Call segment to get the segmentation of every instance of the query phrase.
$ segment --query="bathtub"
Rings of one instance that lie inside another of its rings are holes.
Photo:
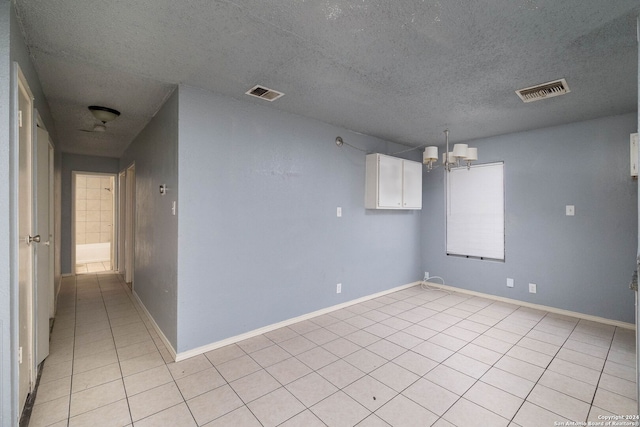
[[[111,244],[108,242],[105,243],[81,244],[76,246],[76,264],[83,264],[97,262],[110,261],[111,255]]]

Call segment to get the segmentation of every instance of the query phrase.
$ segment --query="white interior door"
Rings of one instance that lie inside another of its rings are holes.
[[[53,273],[50,262],[52,234],[50,227],[50,220],[51,204],[50,195],[53,183],[51,179],[50,162],[50,149],[49,136],[46,130],[38,127],[36,135],[35,196],[35,231],[40,237],[40,242],[35,245],[35,324],[35,341],[36,345],[35,352],[35,366],[39,365],[49,354],[49,329],[50,307],[53,296]]]
[[[18,393],[19,403],[19,414],[21,414],[28,395],[32,389],[33,379],[33,297],[34,245],[30,244],[33,233],[32,179],[33,143],[32,131],[33,127],[33,98],[22,74],[18,69],[17,73],[18,87],[17,95],[18,101],[17,123],[18,135],[18,280],[19,305],[18,309],[19,333],[18,361],[19,367],[19,389]]]

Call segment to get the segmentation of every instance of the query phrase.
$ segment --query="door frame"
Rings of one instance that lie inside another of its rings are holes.
[[[135,208],[136,192],[135,167],[135,162],[133,162],[126,168],[125,191],[125,207],[124,236],[124,246],[125,276],[125,283],[130,283],[133,290],[135,261],[135,218],[136,212]]]
[[[126,170],[123,170],[118,173],[118,185],[117,183],[118,192],[117,241],[117,271],[124,277],[126,263],[125,260],[125,236],[126,200]]]
[[[90,171],[72,170],[71,189],[71,270],[73,275],[77,274],[76,269],[76,184],[76,179],[77,175],[91,175],[103,177],[110,177],[114,180],[112,192],[112,210],[111,233],[111,251],[110,249],[111,266],[112,270],[116,270],[116,259],[114,247],[117,243],[115,238],[116,234],[117,214],[117,202],[116,191],[118,174],[106,172],[92,172]]]

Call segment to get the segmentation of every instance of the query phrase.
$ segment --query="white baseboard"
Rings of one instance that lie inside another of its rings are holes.
[[[179,353],[175,350],[135,292],[133,292],[134,297],[150,320],[153,326],[173,358],[177,362],[250,338],[302,321],[326,314],[331,312],[418,285],[423,282],[417,281],[411,283],[342,303],[266,326],[199,347]],[[605,318],[543,305],[530,303],[514,299],[502,297],[431,282],[427,282],[430,286],[440,288],[448,291],[461,293],[544,311],[578,318],[628,329],[635,329],[635,324]]]
[[[154,329],[158,334],[160,338],[169,352],[174,361],[179,361],[176,357],[176,351],[170,342],[164,334],[158,325],[153,317],[147,309],[137,294],[134,289],[132,294],[139,305],[146,315],[151,322]]]
[[[419,281],[404,285],[363,297],[332,306],[266,326],[238,335],[221,340],[204,346],[178,353],[175,358],[176,362],[189,358],[256,336],[299,322],[305,320],[325,314],[353,305],[376,298],[418,285]]]
[[[493,300],[526,307],[539,310],[582,319],[610,325],[627,329],[635,329],[635,324],[615,320],[587,314],[557,308],[538,304],[530,303],[519,300],[487,294],[479,292],[431,282],[427,282],[429,286],[443,289],[449,291],[471,295]]]

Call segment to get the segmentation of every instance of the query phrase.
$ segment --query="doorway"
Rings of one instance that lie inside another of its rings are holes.
[[[75,274],[104,272],[114,270],[115,265],[114,224],[115,202],[115,183],[116,175],[112,174],[81,172],[73,172],[72,176],[73,196],[73,230],[72,235],[74,239],[72,247]]]

